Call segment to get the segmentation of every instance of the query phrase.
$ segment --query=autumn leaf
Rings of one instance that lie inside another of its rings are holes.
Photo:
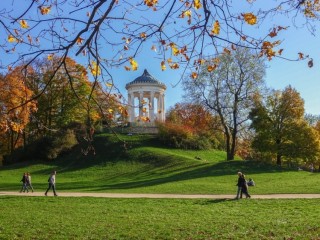
[[[124,66],[125,70],[127,71],[131,71],[131,68],[127,66]]]
[[[84,39],[80,37],[78,37],[76,41],[77,44],[80,45],[82,44]]]
[[[141,32],[143,33],[140,33],[140,37],[143,39],[145,39],[147,36],[145,32]]]
[[[155,7],[155,6],[158,2],[158,0],[144,0],[144,4],[148,6],[149,7]]]
[[[312,68],[313,66],[313,59],[311,58],[308,62],[308,67]]]
[[[29,28],[29,26],[26,20],[20,20],[20,24],[21,28],[25,28],[25,29]]]
[[[108,87],[112,87],[114,85],[111,83],[107,82],[106,85]]]
[[[229,49],[225,48],[224,48],[223,52],[226,54],[230,55],[231,53],[231,51]]]
[[[13,43],[11,42],[16,42],[17,40],[13,35],[9,35],[7,39],[9,41],[7,42]]]
[[[213,64],[215,65],[209,65],[207,68],[208,72],[211,72],[215,70],[217,66],[218,65]]]
[[[154,45],[152,45],[151,50],[155,51],[156,53],[157,51],[156,46]]]
[[[277,34],[276,28],[273,28],[273,31],[270,32],[269,35],[272,39],[274,37],[278,35]]]
[[[211,31],[212,34],[215,35],[219,35],[220,31],[220,24],[218,20],[216,20]]]
[[[130,62],[132,70],[135,71],[138,69],[138,63],[132,58],[130,58],[129,62]]]
[[[257,22],[257,18],[254,14],[250,13],[245,13],[241,15],[243,16],[245,21],[249,24],[251,25],[255,25]]]
[[[32,38],[28,33],[27,37],[30,44],[32,44]]]
[[[191,74],[191,78],[194,79],[195,79],[199,76],[198,75],[196,72],[192,72]]]
[[[202,7],[200,0],[194,0],[193,4],[194,8],[198,10],[199,9]]]
[[[48,54],[47,57],[48,60],[51,61],[53,60],[53,55],[55,54]]]
[[[304,58],[304,54],[300,52],[297,54],[299,55],[299,59],[303,59]]]
[[[162,71],[166,70],[166,68],[165,61],[162,61],[161,64],[161,69]]]
[[[49,14],[51,10],[51,6],[41,6],[40,8],[39,6],[40,12],[43,16],[44,15]]]
[[[172,50],[173,55],[175,56],[179,55],[180,51],[179,50],[174,43],[171,43],[169,44]]]
[[[127,50],[125,51],[129,50],[129,47],[127,45],[124,45],[124,50]]]
[[[92,61],[91,64],[90,68],[92,75],[96,77],[97,76],[101,74],[101,70],[98,64],[94,61]]]
[[[179,68],[179,64],[178,63],[174,63],[170,65],[169,65],[171,69],[178,69]]]

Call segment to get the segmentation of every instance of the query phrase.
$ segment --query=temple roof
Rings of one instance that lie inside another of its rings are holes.
[[[138,84],[144,83],[142,84],[158,85],[162,87],[166,88],[165,84],[161,82],[156,79],[145,69],[142,75],[138,77],[134,80],[133,81],[126,84],[126,90],[129,86],[133,85]]]

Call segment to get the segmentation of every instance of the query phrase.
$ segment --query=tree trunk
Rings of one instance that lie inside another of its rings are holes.
[[[228,130],[227,132],[226,130],[225,136],[226,134],[226,148],[227,156],[227,160],[233,160],[234,158],[234,152],[232,151],[232,147],[230,143],[231,141],[231,137]]]
[[[282,158],[281,154],[277,153],[277,161],[276,162],[278,166],[281,166],[281,156]]]

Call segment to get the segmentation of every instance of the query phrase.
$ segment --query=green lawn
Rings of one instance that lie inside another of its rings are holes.
[[[22,197],[1,197],[0,198],[1,205],[0,218],[0,239],[140,239],[265,239],[320,239],[319,210],[319,199],[298,200],[259,200],[251,199],[238,201],[234,200],[186,200],[164,199],[120,199],[86,198]]]
[[[95,140],[97,155],[82,156],[80,149],[76,149],[70,154],[64,156],[53,162],[30,162],[15,164],[0,168],[0,191],[18,191],[20,187],[20,181],[23,172],[31,172],[35,191],[44,191],[47,186],[47,179],[49,174],[53,169],[57,170],[57,191],[111,192],[152,193],[207,194],[233,194],[236,190],[237,171],[243,171],[248,177],[252,177],[256,181],[257,187],[250,188],[251,194],[286,193],[319,193],[320,174],[281,168],[253,161],[244,161],[240,160],[226,161],[224,151],[196,151],[171,149],[160,146],[152,137],[132,136],[122,136],[127,142],[128,149],[125,151],[113,135],[98,135]]]

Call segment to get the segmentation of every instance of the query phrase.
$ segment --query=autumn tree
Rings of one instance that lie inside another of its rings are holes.
[[[1,91],[0,98],[0,133],[2,136],[6,136],[6,141],[7,145],[6,152],[11,152],[17,147],[23,145],[24,141],[24,135],[25,129],[30,120],[30,115],[37,110],[36,101],[30,101],[26,104],[24,104],[27,100],[31,98],[33,94],[31,90],[27,87],[27,83],[29,78],[33,71],[33,69],[29,68],[23,70],[22,66],[17,68],[13,69],[6,75],[0,77],[0,87]],[[14,110],[7,111],[11,109]]]
[[[227,155],[227,160],[233,160],[235,155],[237,138],[248,119],[249,110],[253,103],[253,98],[264,84],[263,78],[265,73],[265,67],[263,59],[254,54],[248,48],[243,48],[231,53],[227,53],[209,63],[204,67],[197,79],[189,78],[184,82],[184,88],[186,92],[186,97],[200,104],[213,113],[218,116],[224,132]]]
[[[271,91],[265,99],[261,98],[256,99],[255,105],[250,114],[250,118],[252,122],[252,126],[256,133],[252,144],[254,149],[263,153],[268,153],[275,157],[278,165],[282,165],[282,158],[285,158],[290,161],[290,159],[303,159],[309,161],[313,161],[319,152],[319,144],[316,133],[308,124],[304,117],[304,102],[299,93],[295,89],[289,86],[282,91]]]
[[[89,0],[75,1],[58,1],[54,0],[40,1],[33,0],[25,2],[9,0],[3,2],[0,13],[0,27],[1,35],[6,37],[1,40],[0,45],[1,56],[10,54],[12,61],[3,60],[2,66],[11,68],[24,61],[27,65],[39,58],[46,57],[60,56],[59,63],[55,66],[60,67],[70,57],[85,63],[85,67],[89,69],[95,82],[110,82],[117,84],[109,69],[119,67],[128,71],[136,71],[139,66],[137,59],[142,52],[153,50],[155,59],[159,60],[159,68],[184,69],[183,73],[196,78],[206,60],[216,58],[223,53],[228,53],[244,46],[256,50],[260,55],[269,59],[276,57],[286,58],[285,52],[281,45],[283,39],[282,34],[289,26],[281,26],[280,18],[284,16],[293,18],[292,25],[297,25],[298,19],[302,26],[307,26],[313,34],[319,15],[320,4],[318,0],[295,0],[289,1],[279,0],[266,2],[252,0],[242,1],[220,0],[216,1],[202,0],[183,1],[169,0],[141,0],[132,2],[128,0],[107,0],[93,1]],[[313,65],[312,58],[295,48],[296,56],[293,60],[308,59],[309,67]],[[210,69],[216,66],[212,63]]]

